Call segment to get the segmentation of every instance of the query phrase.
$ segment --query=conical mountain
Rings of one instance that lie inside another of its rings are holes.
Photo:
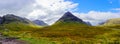
[[[34,20],[33,23],[34,23],[41,26],[48,26],[48,24],[40,20]]]
[[[71,23],[76,23],[87,24],[81,19],[80,19],[72,14],[71,12],[67,12],[55,23],[60,23],[60,22],[64,23],[64,22],[69,23],[73,22]]]

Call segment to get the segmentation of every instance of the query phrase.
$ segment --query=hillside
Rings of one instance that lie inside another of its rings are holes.
[[[19,22],[27,24],[31,24],[32,22],[29,20],[28,19],[17,16],[16,16],[13,14],[6,14],[8,15],[3,15],[5,16],[1,17],[2,22],[1,20],[1,24],[7,24],[13,22]]]
[[[17,16],[16,16],[12,14],[6,14],[8,15],[4,15],[3,17],[0,17],[0,43],[5,44],[25,44],[29,43],[29,42],[22,40],[18,40],[21,39],[17,36],[19,35],[16,36],[12,36],[15,34],[18,34],[14,32],[24,31],[33,30],[41,28],[41,26],[36,25],[29,20],[28,19]],[[10,32],[10,33],[9,34],[9,32]],[[10,34],[11,33],[13,34]],[[22,34],[22,33],[21,32],[21,34]]]
[[[28,19],[17,16],[16,16],[13,14],[8,14],[6,15],[2,16],[4,17],[0,17],[0,23],[1,21],[0,28],[1,29],[6,29],[10,30],[8,29],[13,30],[22,30],[20,29],[24,30],[25,29],[26,31],[26,28],[31,29],[29,28],[36,27],[41,27],[37,25],[36,25],[32,22],[29,20]]]
[[[99,26],[106,27],[116,29],[120,29],[120,18],[112,18],[114,19],[110,19],[105,22],[104,22]]]
[[[32,24],[27,24],[20,22],[17,21],[1,25],[0,28],[0,29],[4,29],[2,30],[0,30],[0,32],[4,34],[6,36],[13,37],[17,37],[21,40],[23,40],[27,41],[32,44],[119,44],[120,42],[118,41],[120,41],[119,37],[120,39],[119,32],[120,34],[120,30],[106,26],[105,27],[103,26],[90,26],[80,19],[72,15],[72,14],[68,12],[66,13],[54,24],[50,26],[42,27],[37,26]],[[67,14],[68,16],[65,15]]]
[[[120,25],[120,18],[112,18],[114,19],[110,19],[106,21],[103,25]]]
[[[119,37],[119,33],[120,31],[116,30],[113,30],[109,28],[103,27],[90,26],[82,25],[79,23],[62,23],[60,24],[54,25],[47,27],[42,28],[38,30],[34,30],[35,34],[34,32],[32,35],[36,35],[34,34],[39,35],[35,37],[40,38],[38,37],[42,38],[40,37],[47,38],[50,40],[48,41],[52,41],[56,43],[54,44],[60,44],[58,43],[63,44],[95,44],[101,42],[101,44],[106,43],[115,43],[116,41],[114,40],[120,41]],[[107,41],[109,42],[106,42]]]

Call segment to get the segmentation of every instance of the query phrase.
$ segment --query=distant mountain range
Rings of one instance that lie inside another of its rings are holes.
[[[0,17],[0,24],[7,24],[13,22],[18,22],[26,24],[34,24],[42,26],[47,26],[48,24],[40,20],[38,20],[30,21],[29,19],[20,17],[18,16],[13,15],[15,14],[6,14],[8,15],[4,15],[3,17]],[[75,23],[74,22],[88,25],[92,25],[88,22],[85,22],[81,19],[80,19],[72,14],[71,12],[67,12],[55,23],[62,22],[67,22],[67,23],[71,22]]]
[[[3,17],[0,17],[0,24],[7,24],[12,22],[16,22],[17,23],[18,22],[26,24],[34,24],[42,26],[47,26],[49,25],[41,20],[37,20],[31,21],[29,19],[20,17],[18,16],[13,15],[15,14],[6,14],[8,15],[4,15]],[[79,18],[75,16],[70,12],[66,12],[61,18],[57,20],[55,24],[60,23],[72,23],[70,22],[74,23],[78,23],[88,25],[90,26],[92,24],[90,22],[86,22]],[[116,24],[114,25],[119,24],[120,24],[120,18],[116,18],[114,19],[110,19],[105,22],[100,23],[100,25],[111,25]]]
[[[42,21],[38,20],[33,21],[33,22],[26,18],[21,18],[23,17],[16,16],[13,14],[6,14],[8,15],[4,15],[3,17],[0,17],[0,24],[8,24],[14,22],[18,23],[31,24],[36,24],[42,26],[48,25]]]

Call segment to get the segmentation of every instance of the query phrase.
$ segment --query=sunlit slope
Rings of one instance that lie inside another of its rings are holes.
[[[119,34],[118,34],[120,31],[116,30],[108,29],[110,28],[100,27],[88,26],[79,24],[79,23],[72,22],[70,23],[61,23],[47,27],[41,28],[42,29],[31,31],[34,33],[30,34],[33,36],[31,37],[39,38],[39,41],[41,37],[41,40],[43,36],[43,38],[47,38],[51,41],[57,41],[54,43],[59,44],[59,43],[62,44],[72,44],[74,41],[74,44],[76,43],[77,44],[82,44],[80,43],[85,44],[95,44],[100,42],[98,41],[105,43],[112,43],[117,42],[113,40],[118,40],[119,42],[120,39],[117,38],[119,38]],[[109,42],[106,42],[107,41]]]
[[[45,37],[70,37],[71,39],[84,38],[93,38],[97,35],[103,34],[112,30],[109,29],[98,27],[86,26],[86,25],[74,22],[70,22],[72,23],[62,23],[54,25],[40,29],[41,30],[36,30],[36,32],[40,33],[40,36]]]
[[[106,22],[101,25],[101,26],[111,28],[120,29],[120,18],[112,18],[114,19],[110,19],[106,21]]]
[[[115,19],[110,19],[103,24],[104,25],[109,26],[116,25],[120,25],[120,18],[113,18]]]
[[[24,30],[18,30],[20,31],[13,30],[9,31],[5,32],[7,31],[3,32],[6,36],[7,35],[16,37],[20,37],[20,39],[28,41],[32,43],[33,44],[49,44],[47,43],[52,44],[73,44],[71,43],[78,44],[95,44],[102,43],[100,44],[113,43],[117,43],[115,42],[120,41],[119,36],[120,31],[118,30],[114,30],[109,28],[103,27],[89,26],[82,24],[74,22],[71,22],[67,23],[66,22],[62,23],[54,24],[54,25],[41,28],[37,29],[32,28],[28,27],[24,27]],[[26,28],[29,29],[34,29],[32,30],[26,30]],[[21,27],[23,26],[22,24]]]
[[[26,24],[19,22],[10,22],[12,23],[4,24],[0,25],[0,29],[3,30],[29,30],[39,28],[43,27],[41,26],[40,26],[32,24]]]

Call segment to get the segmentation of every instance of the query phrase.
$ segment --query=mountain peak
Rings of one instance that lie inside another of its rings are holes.
[[[65,13],[65,15],[72,15],[72,13],[68,11],[68,12]]]
[[[66,12],[58,21],[66,21],[64,22],[68,21],[66,22],[73,21],[83,22],[83,21],[75,16],[70,12]]]
[[[71,12],[67,12],[56,22],[75,22],[79,23],[86,24],[82,19],[80,19],[72,14]]]
[[[75,16],[70,12],[69,11],[65,13],[62,17],[77,17]]]

